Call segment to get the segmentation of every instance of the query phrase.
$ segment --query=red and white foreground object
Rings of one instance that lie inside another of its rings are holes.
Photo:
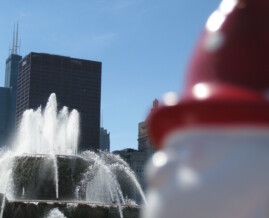
[[[190,62],[187,72],[185,91],[179,100],[171,93],[165,96],[163,105],[153,110],[147,120],[148,132],[154,144],[159,151],[154,154],[148,165],[147,172],[149,186],[148,193],[148,204],[143,212],[143,218],[251,218],[262,218],[269,217],[269,0],[223,0],[217,10],[210,16],[202,33]]]

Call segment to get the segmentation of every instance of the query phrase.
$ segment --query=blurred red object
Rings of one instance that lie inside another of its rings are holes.
[[[269,126],[269,1],[265,0],[227,0],[222,2],[220,6],[209,18],[191,59],[187,72],[186,86],[183,95],[178,103],[174,105],[162,105],[152,111],[147,121],[149,134],[157,148],[163,147],[163,140],[174,131],[184,128],[191,128],[220,125],[239,126]]]

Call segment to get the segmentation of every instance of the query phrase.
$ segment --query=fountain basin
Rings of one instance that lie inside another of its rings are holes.
[[[73,199],[82,199],[86,196],[76,194],[76,188],[87,170],[93,163],[92,161],[86,160],[78,156],[57,155],[53,156],[47,155],[23,155],[14,157],[13,163],[12,186],[13,192],[11,196],[15,199],[22,199],[26,200],[29,199],[33,200],[37,199],[42,200],[55,200],[60,199],[64,200]],[[57,163],[55,168],[54,160]],[[58,197],[56,194],[58,191]]]
[[[88,203],[81,201],[58,201],[48,200],[44,201],[40,200],[33,201],[25,200],[11,200],[7,201],[3,215],[4,218],[27,218],[29,217],[34,218],[47,217],[50,211],[56,208],[59,209],[66,218],[70,218],[74,217],[85,218],[91,217],[98,218],[120,218],[120,214],[119,214],[117,206],[113,204],[102,204]],[[139,218],[139,213],[140,207],[132,205],[122,205],[122,212],[124,218]]]
[[[141,200],[133,198],[138,192],[143,199],[143,201],[146,205],[146,200],[142,189],[129,165],[123,160],[119,156],[104,152],[95,153],[90,151],[85,151],[77,155],[77,147],[79,132],[79,113],[75,110],[69,111],[67,107],[63,107],[58,114],[57,107],[56,94],[51,94],[46,106],[43,110],[41,107],[36,110],[30,109],[24,112],[19,128],[17,137],[14,141],[14,145],[13,149],[2,152],[0,150],[0,192],[5,194],[0,195],[1,211],[0,218],[19,217],[40,217],[44,218],[87,217],[103,218],[110,217],[131,218],[138,217],[138,208],[135,204]]]
[[[9,199],[24,200],[71,200],[98,201],[102,203],[116,203],[125,204],[130,198],[134,200],[138,193],[137,187],[133,183],[136,178],[130,178],[130,171],[126,163],[122,163],[114,156],[105,153],[98,155],[90,152],[93,157],[85,158],[81,156],[61,155],[54,155],[26,154],[14,157],[13,162],[11,183],[9,186]],[[121,190],[121,195],[118,200],[114,197],[117,195],[115,188]],[[108,187],[112,185],[117,187]]]

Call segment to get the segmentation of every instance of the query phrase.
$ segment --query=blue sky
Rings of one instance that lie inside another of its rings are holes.
[[[20,54],[24,56],[32,51],[56,54],[86,59],[101,61],[103,66],[102,75],[102,90],[101,105],[103,116],[103,125],[110,133],[111,149],[116,150],[128,147],[137,148],[138,123],[145,119],[155,98],[160,99],[166,92],[173,91],[181,93],[183,89],[185,68],[195,42],[209,15],[219,4],[219,0],[202,1],[194,0],[56,0],[19,0],[7,1],[1,0],[0,19],[0,87],[4,84],[5,61],[8,55],[9,45],[11,45],[13,28],[14,23],[19,22],[19,36],[21,40],[21,47]]]

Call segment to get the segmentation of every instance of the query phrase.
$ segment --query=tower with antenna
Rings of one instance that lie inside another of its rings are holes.
[[[5,87],[2,88],[2,96],[0,94],[0,99],[2,110],[0,107],[0,117],[5,117],[5,126],[3,126],[4,130],[0,135],[0,146],[7,140],[3,140],[9,138],[14,131],[15,127],[16,106],[17,96],[17,84],[19,69],[19,63],[23,57],[19,55],[19,47],[20,49],[19,40],[19,26],[18,22],[14,25],[13,32],[12,45],[9,51],[9,55],[6,60],[5,81]],[[1,96],[4,98],[5,99],[1,99]],[[1,133],[1,126],[0,131]]]
[[[5,87],[15,89],[17,89],[17,84],[18,70],[19,62],[22,58],[23,57],[19,55],[20,44],[19,46],[19,26],[18,21],[15,25],[14,23],[13,33],[12,46],[9,51],[9,56],[6,61],[5,81]]]

